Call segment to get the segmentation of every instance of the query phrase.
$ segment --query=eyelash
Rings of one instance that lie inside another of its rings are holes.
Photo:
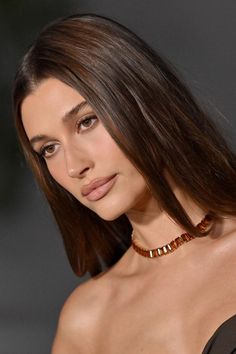
[[[80,120],[81,121],[78,121],[76,125],[77,127],[77,128],[81,126],[84,122],[88,120],[91,121],[93,119],[97,120],[97,117],[95,115],[91,115],[86,117],[85,118]],[[86,129],[85,130],[91,129],[90,128],[90,127]],[[92,123],[92,125],[91,128],[93,125]]]
[[[51,156],[52,155],[46,156],[46,149],[49,148],[53,147],[56,144],[50,144],[48,145],[43,146],[40,148],[39,155],[40,157],[47,158],[47,159],[51,157]],[[97,117],[94,115],[90,115],[92,116],[88,116],[83,119],[79,120],[76,124],[76,125],[77,131],[85,121],[90,121],[90,123],[93,119],[97,120]],[[95,123],[92,124],[92,125],[85,129],[82,129],[86,131],[92,128]],[[53,153],[52,154],[53,156]]]

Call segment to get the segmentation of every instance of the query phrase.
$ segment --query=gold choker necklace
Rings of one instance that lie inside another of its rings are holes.
[[[141,247],[139,246],[138,245],[134,239],[134,231],[133,229],[131,236],[132,242],[132,246],[137,253],[145,257],[152,258],[163,256],[173,252],[174,251],[183,244],[195,238],[196,236],[191,235],[188,233],[184,233],[179,236],[164,246],[149,250]],[[197,226],[197,228],[201,231],[199,232],[204,232],[211,222],[213,217],[209,214],[207,214],[201,221]]]

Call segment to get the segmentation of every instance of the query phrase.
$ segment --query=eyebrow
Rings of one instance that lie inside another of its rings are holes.
[[[87,107],[90,107],[87,101],[85,100],[84,100],[65,113],[61,119],[63,123],[66,123],[76,115],[79,113],[81,114]],[[49,139],[50,139],[50,137],[46,135],[39,134],[30,139],[30,143],[32,146],[37,143],[44,140]]]
[[[73,117],[79,113],[81,114],[89,105],[87,101],[85,100],[84,100],[72,108],[70,111],[66,112],[62,118],[62,121],[65,123]]]

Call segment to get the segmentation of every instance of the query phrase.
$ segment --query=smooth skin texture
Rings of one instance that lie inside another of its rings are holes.
[[[236,219],[227,217],[216,223],[210,235],[204,238],[192,240],[168,256],[154,259],[147,259],[138,255],[131,247],[111,269],[79,286],[66,301],[61,313],[57,332],[52,351],[53,354],[81,353],[86,354],[132,354],[141,353],[148,354],[154,351],[160,354],[200,354],[210,337],[219,325],[236,312],[236,285],[234,280],[236,275]],[[145,247],[152,248],[165,244],[184,232],[160,207],[149,191],[143,177],[131,163],[110,136],[101,122],[89,105],[84,105],[79,114],[74,109],[85,100],[77,91],[54,78],[50,78],[43,81],[22,103],[22,120],[27,136],[31,140],[34,150],[45,158],[49,170],[54,179],[77,198],[82,203],[106,220],[112,220],[123,214],[127,215],[141,244]],[[111,176],[117,174],[115,183],[107,195],[97,201],[90,201],[81,194],[81,187],[95,178]],[[165,174],[174,192],[196,225],[206,214],[175,183],[166,170]]]

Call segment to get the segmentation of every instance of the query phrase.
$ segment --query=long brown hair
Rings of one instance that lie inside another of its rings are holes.
[[[225,141],[212,121],[198,105],[189,91],[166,62],[139,37],[125,27],[106,17],[89,14],[80,14],[57,20],[44,28],[23,59],[16,76],[14,90],[14,111],[18,135],[25,154],[49,202],[62,234],[67,254],[72,268],[76,274],[81,275],[88,271],[92,275],[99,273],[104,264],[108,267],[115,263],[130,245],[131,224],[125,214],[112,221],[105,221],[83,205],[57,183],[48,172],[45,162],[32,150],[24,130],[21,117],[21,105],[26,96],[32,93],[40,82],[47,78],[54,77],[74,88],[86,99],[103,123],[108,132],[145,179],[150,190],[161,206],[174,220],[189,232],[199,235],[187,214],[175,196],[163,174],[163,164],[176,181],[200,207],[217,215],[236,215],[236,157]]]

